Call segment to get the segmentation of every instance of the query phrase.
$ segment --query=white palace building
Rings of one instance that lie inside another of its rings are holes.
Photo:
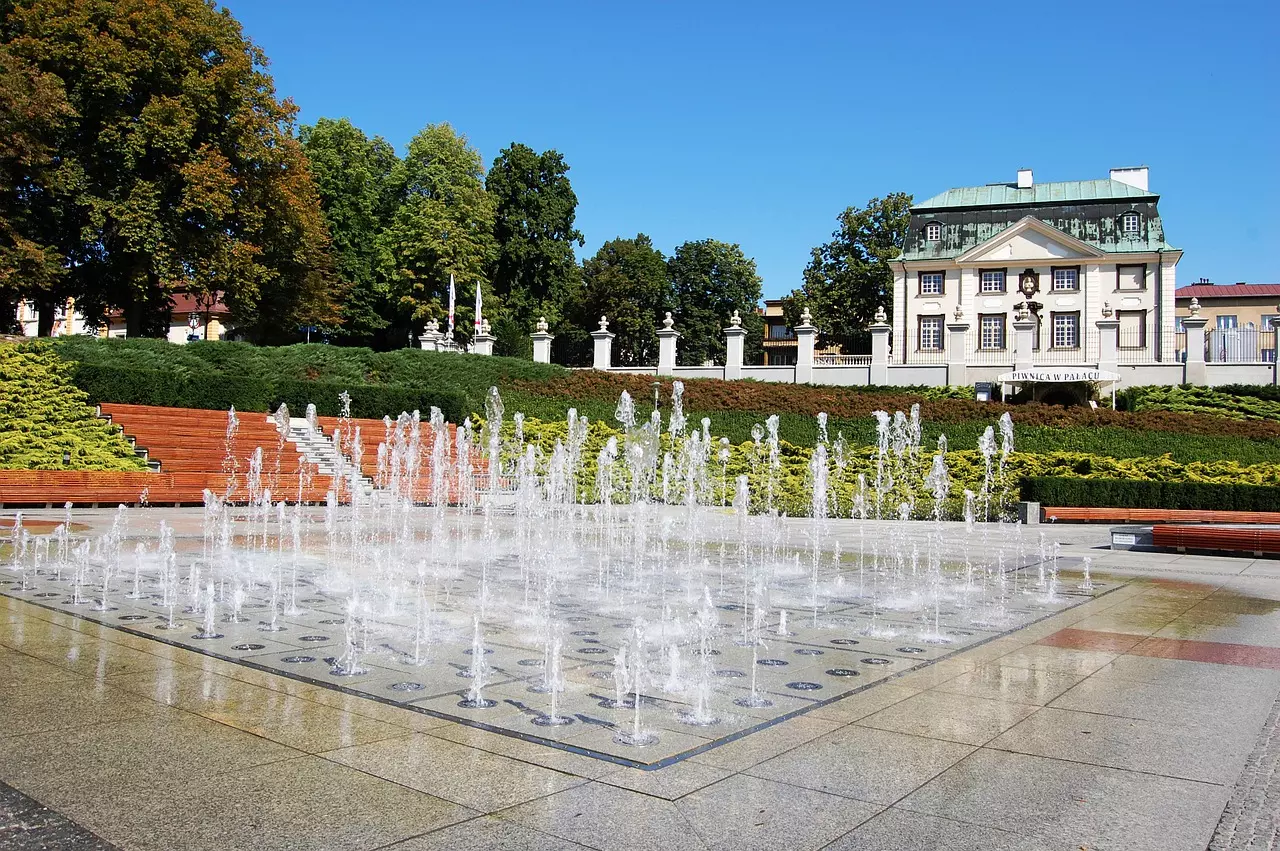
[[[1036,184],[1029,168],[1017,172],[1017,182],[951,189],[914,206],[903,252],[895,263],[893,363],[924,364],[961,360],[969,366],[1015,366],[1018,328],[1031,336],[1030,365],[1096,366],[1111,353],[1105,337],[1115,334],[1115,361],[1137,365],[1177,362],[1174,313],[1175,271],[1183,252],[1167,244],[1157,205],[1160,197],[1149,189],[1147,167],[1112,169],[1108,179]]]

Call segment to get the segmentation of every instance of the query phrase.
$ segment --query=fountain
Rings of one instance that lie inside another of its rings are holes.
[[[715,434],[715,421],[686,413],[683,384],[675,382],[665,426],[658,409],[643,417],[627,393],[612,411],[620,430],[602,434],[573,408],[560,423],[535,423],[507,412],[496,389],[486,396],[484,422],[465,419],[453,433],[440,410],[402,413],[362,432],[345,397],[336,440],[344,452],[324,506],[285,505],[270,494],[291,492],[257,447],[239,446],[238,415],[229,411],[224,467],[237,483],[225,493],[207,492],[196,523],[157,522],[147,510],[119,509],[85,534],[67,507],[50,535],[35,535],[16,516],[3,569],[14,577],[0,592],[33,600],[77,615],[290,676],[553,745],[566,735],[580,751],[632,764],[678,758],[690,736],[715,741],[930,662],[933,646],[964,647],[1081,600],[1094,591],[1087,559],[1081,584],[1069,586],[1059,579],[1060,554],[1049,539],[1039,545],[1002,518],[1014,435],[1004,419],[978,440],[981,480],[962,490],[956,450],[939,437],[936,453],[922,450],[920,412],[875,412],[876,445],[853,447],[820,415],[814,451],[800,464],[781,440],[778,416],[755,425],[741,447]],[[368,499],[359,472],[366,441],[378,464],[375,499]]]

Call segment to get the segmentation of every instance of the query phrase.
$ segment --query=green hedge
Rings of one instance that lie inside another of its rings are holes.
[[[267,411],[271,393],[269,385],[263,380],[244,375],[231,376],[218,372],[189,373],[181,371],[134,368],[76,363],[73,375],[73,382],[95,402],[106,402],[222,410],[232,407],[245,411]]]
[[[427,389],[390,385],[351,384],[332,382],[283,380],[276,383],[271,403],[272,410],[283,401],[295,415],[301,415],[308,403],[315,404],[318,414],[325,416],[338,416],[340,412],[339,396],[344,390],[351,395],[351,415],[355,417],[380,419],[384,416],[396,416],[401,412],[419,411],[422,418],[426,419],[432,406],[439,407],[447,420],[457,422],[469,415],[466,394],[456,388],[438,387]]]
[[[1021,484],[1021,498],[1047,506],[1256,511],[1280,511],[1280,488],[1251,485],[1217,484],[1201,482],[1143,481],[1137,480],[1056,477],[1052,478],[1027,478]]]

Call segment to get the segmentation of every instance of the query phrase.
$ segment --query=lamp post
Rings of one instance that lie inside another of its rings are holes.
[[[655,412],[659,410],[660,406],[659,394],[661,386],[661,382],[656,380],[652,382],[653,396],[653,406]]]

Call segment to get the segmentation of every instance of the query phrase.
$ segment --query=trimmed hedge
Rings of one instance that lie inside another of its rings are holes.
[[[1024,479],[1021,484],[1021,499],[1047,506],[1256,511],[1280,512],[1280,488],[1268,486],[1225,484],[1185,481],[1155,481],[1055,477]]]
[[[425,421],[432,406],[439,407],[447,420],[460,423],[469,413],[466,394],[456,388],[438,387],[428,389],[391,385],[350,384],[334,382],[284,380],[276,382],[270,408],[274,409],[285,402],[291,411],[299,415],[305,410],[308,403],[315,404],[318,415],[326,416],[340,416],[339,396],[344,390],[351,395],[351,417],[379,419],[417,410]]]
[[[147,369],[75,363],[73,380],[77,387],[86,392],[93,401],[220,410],[225,410],[233,406],[241,411],[267,411],[272,392],[265,381],[245,375],[230,376],[220,372],[189,373],[184,371]]]

